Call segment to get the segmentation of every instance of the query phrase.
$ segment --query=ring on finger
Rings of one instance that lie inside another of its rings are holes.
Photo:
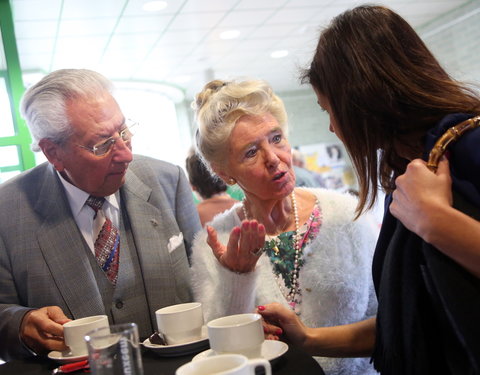
[[[260,247],[256,249],[255,248],[252,252],[251,250],[251,254],[252,254],[258,257],[262,255],[262,254],[265,250],[265,248],[264,247]]]

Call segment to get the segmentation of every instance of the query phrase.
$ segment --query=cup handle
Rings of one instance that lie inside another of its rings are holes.
[[[258,366],[260,366],[264,368],[265,370],[265,375],[271,375],[271,366],[269,361],[265,359],[250,359],[248,362],[253,375],[255,374],[255,368]]]

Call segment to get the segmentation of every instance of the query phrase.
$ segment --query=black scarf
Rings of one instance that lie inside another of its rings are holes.
[[[392,196],[386,196],[386,211],[375,253],[373,268],[375,286],[379,304],[377,318],[377,334],[375,351],[372,358],[376,369],[383,374],[396,375],[480,374],[480,281],[439,251],[408,230],[390,214],[388,209]],[[464,134],[451,148],[450,162],[453,185],[454,207],[480,221],[480,129],[475,129]],[[438,137],[450,127],[472,116],[461,114],[446,116],[427,136],[426,156]]]

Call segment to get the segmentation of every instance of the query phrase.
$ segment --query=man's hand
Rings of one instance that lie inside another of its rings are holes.
[[[65,316],[65,315],[59,306],[49,306],[34,310],[29,311],[24,317],[20,329],[20,336],[23,342],[33,351],[38,354],[45,354],[52,350],[63,351],[68,349],[64,342],[63,335],[63,324],[71,320]]]

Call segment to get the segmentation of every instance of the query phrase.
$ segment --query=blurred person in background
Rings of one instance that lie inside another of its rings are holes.
[[[305,158],[303,154],[297,149],[292,149],[292,165],[295,173],[296,179],[296,186],[301,187],[324,187],[324,184],[322,184],[322,177],[318,174],[314,172],[307,169],[305,165]]]
[[[216,176],[213,176],[205,166],[202,160],[194,150],[192,150],[186,160],[186,168],[189,180],[193,190],[199,194],[202,200],[196,205],[202,227],[213,219],[217,214],[226,211],[239,201],[232,198],[227,192],[227,186],[224,181]]]

